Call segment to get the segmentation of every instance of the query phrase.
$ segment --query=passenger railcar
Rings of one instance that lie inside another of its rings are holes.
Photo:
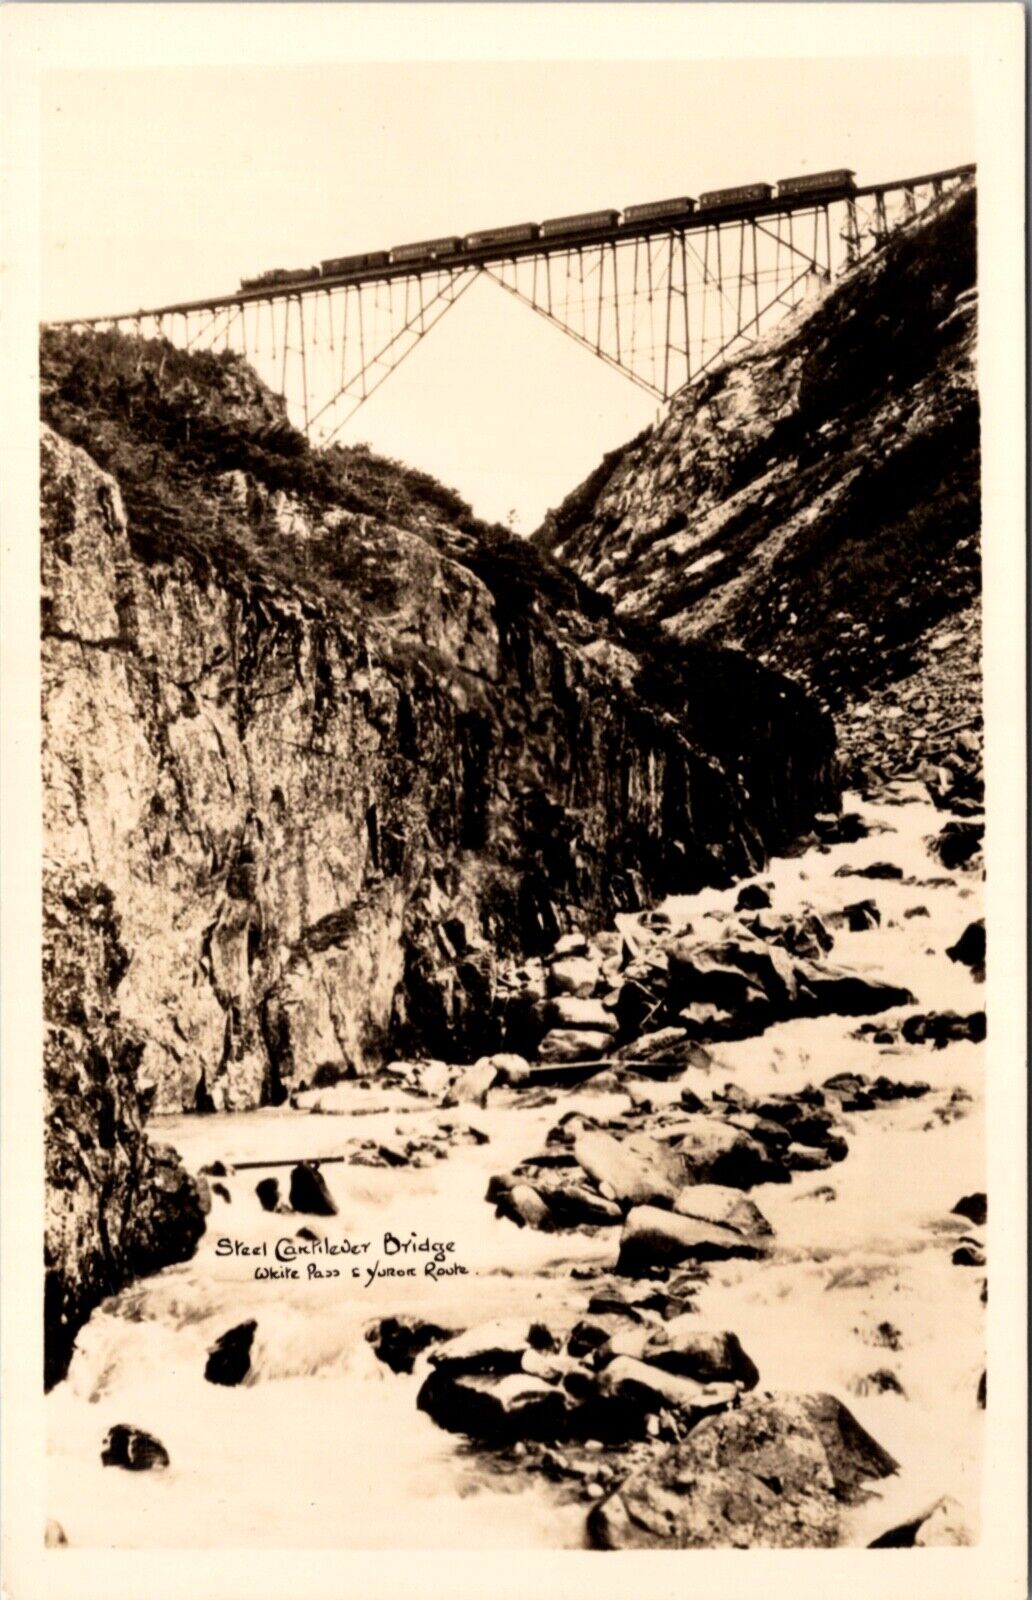
[[[698,211],[708,211],[726,209],[767,202],[773,197],[773,187],[766,183],[754,183],[700,194],[698,202]]]
[[[539,229],[535,222],[476,231],[466,235],[463,242],[465,250],[475,250],[517,243],[532,242],[538,238]]]
[[[695,210],[695,201],[693,197],[681,197],[627,206],[623,213],[623,222],[625,226],[635,223],[664,219],[669,216],[676,216],[690,214]]]
[[[777,186],[778,198],[785,198],[815,194],[846,194],[852,191],[855,186],[855,173],[848,169],[836,169],[815,174],[804,175],[779,180]]]
[[[373,251],[340,258],[331,258],[321,262],[321,276],[326,277],[340,276],[387,266],[389,262],[389,251]]]
[[[546,238],[598,231],[616,227],[620,214],[614,210],[603,210],[549,219],[543,222],[540,227],[540,238]]]
[[[441,256],[454,254],[462,249],[463,241],[457,235],[410,243],[392,248],[390,252],[391,263],[396,264],[436,259]]]

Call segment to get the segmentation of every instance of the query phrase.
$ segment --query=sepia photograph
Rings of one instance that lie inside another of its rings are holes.
[[[1023,1593],[1017,1567],[991,1587],[989,1411],[1024,1404],[991,1360],[986,1321],[1004,1276],[987,1216],[1023,1183],[1020,1149],[999,1192],[987,1113],[995,1083],[993,962],[1020,1003],[1021,955],[986,897],[1022,867],[992,809],[1022,783],[1019,671],[998,714],[984,675],[992,573],[1023,583],[1022,506],[986,496],[1000,394],[980,354],[997,305],[984,234],[1002,157],[979,112],[978,12],[1023,52],[1021,8],[925,6],[926,51],[806,42],[797,19],[865,7],[717,7],[758,28],[752,45],[665,51],[709,6],[657,7],[652,55],[530,54],[517,40],[472,60],[444,47],[509,7],[311,7],[353,29],[391,13],[447,12],[451,34],[407,58],[284,49],[282,59],[58,60],[37,75],[38,591],[21,607],[37,637],[38,935],[21,1004],[40,1043],[22,1056],[41,1153],[38,1545],[55,1572],[77,1552],[136,1553],[148,1563],[240,1551],[484,1553],[492,1583],[502,1556],[591,1552],[594,1596],[624,1592],[606,1552],[678,1553],[640,1592],[679,1593],[706,1552],[856,1552],[874,1595],[885,1550],[912,1550],[908,1594],[941,1552],[965,1551],[970,1595]],[[220,24],[296,8],[210,6]],[[537,7],[559,36],[577,6]],[[1006,263],[1020,273],[1019,217]]]

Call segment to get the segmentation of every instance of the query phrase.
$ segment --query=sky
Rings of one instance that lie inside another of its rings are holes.
[[[52,71],[42,79],[41,310],[44,319],[104,314],[230,291],[243,275],[423,238],[737,184],[846,165],[862,183],[911,175],[976,160],[968,67],[959,57],[921,57],[640,62],[432,62]],[[480,515],[528,531],[597,465],[601,455],[657,418],[656,402],[488,281],[479,280],[350,422],[342,435],[422,468],[462,492]]]

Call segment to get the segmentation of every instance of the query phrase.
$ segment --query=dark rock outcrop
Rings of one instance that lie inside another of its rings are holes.
[[[986,959],[986,938],[984,918],[969,924],[954,945],[948,948],[946,952],[950,959],[969,967],[977,978],[984,979]]]
[[[229,1387],[237,1386],[244,1381],[251,1369],[251,1353],[257,1325],[256,1320],[249,1320],[230,1329],[219,1337],[209,1351],[204,1374],[206,1380],[214,1384]]]
[[[983,1192],[977,1192],[962,1197],[954,1206],[951,1214],[960,1216],[980,1227],[984,1227],[987,1221],[987,1195]]]
[[[101,1461],[106,1466],[114,1466],[133,1471],[163,1470],[169,1466],[170,1460],[168,1453],[162,1443],[149,1433],[130,1425],[118,1424],[109,1429],[101,1451]]]
[[[320,1216],[332,1216],[338,1214],[338,1207],[329,1191],[326,1181],[317,1163],[301,1162],[292,1168],[290,1178],[289,1202],[292,1211]]]
[[[416,1358],[431,1346],[451,1338],[457,1330],[442,1327],[433,1322],[406,1315],[385,1317],[366,1330],[366,1336],[379,1358],[395,1373],[408,1374],[413,1371]]]
[[[984,834],[984,824],[980,822],[952,820],[946,823],[937,836],[929,842],[929,847],[949,872],[961,867],[973,866],[975,857],[981,852]]]
[[[483,1443],[497,1445],[528,1439],[553,1440],[563,1436],[566,1415],[570,1404],[564,1391],[541,1379],[519,1371],[503,1375],[434,1371],[420,1389],[417,1401],[419,1409],[426,1411],[439,1426],[449,1431],[463,1433]]]
[[[138,1072],[142,1044],[119,1018],[118,993],[128,961],[112,896],[103,885],[50,874],[45,888],[43,965],[46,1121],[45,1314],[45,1383],[48,1388],[65,1376],[78,1329],[99,1302],[133,1279],[191,1257],[205,1228],[206,1199],[170,1149],[151,1143],[145,1135]]]
[[[907,1017],[902,1024],[902,1037],[909,1043],[931,1042],[936,1048],[943,1048],[951,1042],[968,1040],[979,1044],[986,1038],[986,1016],[984,1011],[963,1015],[950,1011],[917,1014]]]

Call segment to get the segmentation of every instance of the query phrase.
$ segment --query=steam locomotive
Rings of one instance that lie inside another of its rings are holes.
[[[623,211],[603,210],[548,219],[541,223],[525,223],[475,231],[464,236],[450,236],[400,245],[388,250],[369,252],[324,260],[316,267],[293,269],[275,268],[241,280],[240,292],[304,284],[319,280],[336,280],[394,266],[421,264],[508,246],[621,230],[638,231],[644,223],[681,220],[693,215],[739,213],[753,207],[770,205],[775,199],[775,185],[756,183],[701,193],[697,201],[689,196],[631,205]],[[776,184],[776,199],[824,201],[847,197],[855,191],[854,173],[846,168],[783,179]]]

